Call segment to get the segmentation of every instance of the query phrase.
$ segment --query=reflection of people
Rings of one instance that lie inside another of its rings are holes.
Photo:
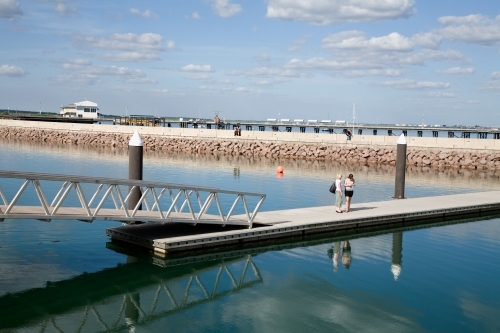
[[[349,269],[351,264],[352,259],[351,252],[351,248],[349,240],[345,240],[344,243],[342,250],[342,262],[346,269]]]
[[[344,183],[345,189],[345,195],[346,205],[345,212],[351,212],[350,207],[353,194],[353,187],[355,186],[355,182],[353,176],[353,174],[349,174],[349,176],[345,179]]]
[[[340,241],[338,241],[334,243],[334,251],[332,260],[333,260],[334,271],[336,272],[338,269],[338,259],[340,252]]]
[[[341,261],[345,268],[349,270],[351,263],[352,259],[351,252],[351,248],[349,240],[344,240],[342,247],[342,253],[341,250],[341,241],[334,242],[334,246],[327,251],[328,257],[332,259],[333,264],[334,272],[338,272],[338,260],[341,255]]]
[[[335,205],[337,214],[338,213],[342,213],[341,209],[342,203],[342,198],[344,190],[344,187],[341,180],[342,178],[342,174],[338,173],[340,174],[337,174],[336,185],[336,193],[335,191],[336,196],[336,200]]]
[[[239,122],[234,129],[234,136],[241,136],[241,128]]]

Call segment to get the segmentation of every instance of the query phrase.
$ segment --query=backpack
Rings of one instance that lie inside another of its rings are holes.
[[[336,191],[336,182],[335,180],[331,186],[330,186],[329,190],[331,193],[335,193]]]

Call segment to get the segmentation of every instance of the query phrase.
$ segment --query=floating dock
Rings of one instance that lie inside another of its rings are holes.
[[[500,191],[470,193],[431,197],[391,200],[376,202],[353,204],[349,213],[336,213],[334,206],[317,207],[261,212],[257,215],[252,229],[233,225],[224,227],[215,225],[198,224],[194,226],[178,223],[159,224],[151,223],[121,226],[107,229],[107,234],[113,241],[122,242],[154,251],[155,255],[165,256],[171,253],[198,251],[234,246],[256,245],[265,242],[271,242],[287,238],[301,238],[311,235],[325,233],[354,232],[396,227],[437,223],[435,222],[471,217],[500,214]]]

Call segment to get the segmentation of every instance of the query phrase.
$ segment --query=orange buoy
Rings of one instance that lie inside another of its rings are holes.
[[[276,171],[277,171],[278,174],[283,174],[284,170],[283,166],[278,166]]]

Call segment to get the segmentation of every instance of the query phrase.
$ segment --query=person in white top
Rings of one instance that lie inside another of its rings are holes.
[[[339,173],[338,175],[337,173],[336,186],[336,193],[335,191],[336,196],[336,200],[335,205],[337,214],[338,213],[342,213],[341,207],[342,205],[342,199],[344,191],[344,186],[342,180],[341,182],[342,176],[343,175]]]

